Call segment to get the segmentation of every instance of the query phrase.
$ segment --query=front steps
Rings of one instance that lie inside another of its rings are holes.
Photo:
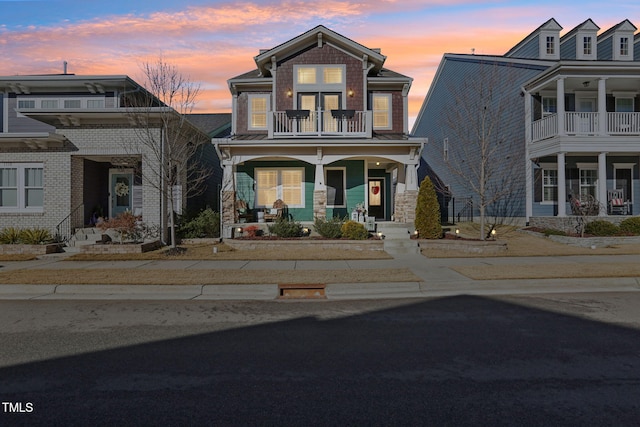
[[[78,247],[85,245],[92,245],[104,241],[104,235],[103,231],[98,228],[92,227],[88,227],[86,228],[82,228],[76,229],[75,233],[69,240],[65,249],[66,252],[77,252],[81,249]]]
[[[384,237],[384,250],[392,255],[401,254],[420,254],[420,249],[417,240],[411,239],[411,234],[413,230],[412,224],[389,222],[376,222],[377,233],[381,232]]]

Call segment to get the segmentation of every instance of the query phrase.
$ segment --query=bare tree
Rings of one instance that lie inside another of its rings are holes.
[[[172,248],[176,247],[175,213],[182,199],[201,194],[204,190],[204,184],[212,172],[199,161],[203,145],[209,142],[208,136],[188,121],[187,115],[192,112],[200,91],[200,85],[192,82],[174,66],[160,57],[154,62],[141,63],[142,76],[141,83],[147,90],[129,94],[126,98],[127,113],[136,130],[136,140],[129,146],[138,146],[138,152],[142,157],[143,164],[156,165],[142,169],[142,182],[158,190],[167,204],[167,208],[163,215],[168,215],[168,223],[170,227],[170,239]],[[178,195],[181,200],[175,200]]]
[[[522,110],[522,100],[517,94],[517,87],[513,72],[509,66],[488,64],[479,64],[475,72],[448,88],[450,100],[443,114],[444,132],[448,137],[449,145],[448,156],[445,160],[448,168],[457,179],[458,184],[477,197],[480,217],[480,237],[483,241],[491,231],[485,233],[487,217],[492,216],[497,223],[499,216],[513,215],[514,204],[524,192],[524,182],[522,172],[524,152],[524,138],[515,138],[509,124],[517,120],[521,126],[522,121],[516,112]]]

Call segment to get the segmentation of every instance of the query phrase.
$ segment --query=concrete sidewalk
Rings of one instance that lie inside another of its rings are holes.
[[[214,270],[245,269],[322,270],[408,268],[421,280],[416,282],[370,283],[328,283],[323,291],[327,299],[408,298],[449,296],[465,294],[482,295],[620,291],[640,291],[640,278],[556,279],[494,280],[474,280],[460,274],[451,268],[457,266],[482,266],[493,265],[497,268],[509,268],[516,265],[529,264],[543,266],[554,263],[568,263],[591,264],[617,262],[637,262],[637,255],[596,256],[536,257],[434,258],[427,258],[418,254],[400,254],[388,260],[296,261],[163,260],[107,261],[65,261],[63,255],[45,256],[38,260],[1,263],[0,271],[9,271],[21,269],[57,269],[63,274],[66,269],[113,269],[125,271],[129,269],[195,269]],[[256,283],[258,284],[152,285],[0,285],[0,299],[154,299],[159,300],[188,299],[253,300],[275,300],[281,295],[277,283]]]

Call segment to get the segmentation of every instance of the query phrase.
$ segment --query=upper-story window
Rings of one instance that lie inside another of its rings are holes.
[[[325,66],[321,65],[315,65],[311,66],[296,66],[296,83],[299,85],[331,85],[342,84],[344,80],[344,74],[345,70],[344,66],[338,65],[329,65]]]
[[[105,97],[85,97],[63,98],[48,97],[44,98],[32,97],[19,97],[17,103],[19,109],[34,109],[38,108],[43,109],[58,109],[62,108],[67,109],[76,109],[83,108],[92,109],[105,107]]]
[[[583,54],[586,55],[591,55],[592,53],[592,37],[590,36],[584,36],[583,39]]]
[[[269,95],[265,94],[250,94],[248,97],[248,130],[267,130],[267,116],[269,101]]]
[[[546,54],[551,55],[555,54],[555,37],[553,36],[546,36]]]
[[[542,101],[542,113],[543,117],[553,114],[557,114],[557,99],[558,98],[554,97],[543,96]]]
[[[620,40],[620,56],[628,56],[629,54],[629,38],[627,37],[621,37]]]
[[[372,98],[373,120],[373,129],[388,130],[392,129],[392,98],[391,94],[373,94]]]

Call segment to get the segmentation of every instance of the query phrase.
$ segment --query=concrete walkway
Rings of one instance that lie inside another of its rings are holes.
[[[117,269],[126,274],[126,269],[204,269],[208,270],[253,269],[317,270],[408,268],[422,280],[418,282],[371,283],[345,283],[327,284],[324,292],[327,299],[354,299],[434,297],[468,294],[482,295],[620,291],[640,291],[640,278],[555,279],[499,280],[474,280],[460,274],[451,268],[457,266],[493,266],[502,269],[524,264],[545,266],[554,263],[603,264],[615,262],[637,263],[638,255],[609,256],[521,257],[451,258],[427,258],[418,254],[399,254],[388,260],[296,261],[164,260],[104,261],[65,261],[63,255],[46,255],[38,260],[14,262],[0,262],[0,272],[22,269],[57,269],[62,275],[66,269]],[[277,283],[259,283],[251,285],[223,284],[199,285],[15,285],[0,284],[0,299],[204,299],[273,300],[278,298],[280,291]]]

